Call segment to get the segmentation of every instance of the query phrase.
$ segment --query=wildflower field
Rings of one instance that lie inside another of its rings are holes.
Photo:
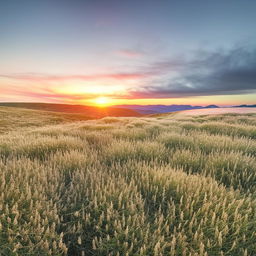
[[[218,115],[184,116],[172,114],[148,117],[107,117],[96,120],[86,120],[80,115],[69,115],[3,107],[0,110],[0,256],[30,255],[117,256],[210,256],[225,255],[256,256],[256,114],[228,114]]]

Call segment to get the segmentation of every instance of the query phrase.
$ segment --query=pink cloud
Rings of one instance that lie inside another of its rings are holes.
[[[131,80],[145,78],[149,76],[149,74],[143,73],[138,73],[134,72],[136,73],[117,73],[103,74],[83,75],[57,75],[37,74],[8,74],[0,75],[0,77],[5,78],[21,80],[34,81],[38,81],[36,82],[43,81],[55,81],[76,80],[82,80],[86,81],[91,80],[110,80],[108,79],[117,80]]]
[[[117,51],[117,54],[122,57],[133,58],[137,58],[143,56],[144,54],[143,52],[129,49],[122,49],[124,50]]]
[[[58,103],[65,102],[78,102],[80,101],[93,99],[95,98],[95,94],[83,93],[77,93],[75,94],[55,92],[53,88],[43,87],[45,88],[40,88],[40,86],[27,87],[26,85],[22,86],[2,87],[0,84],[0,100],[2,100],[7,101],[2,96],[8,97],[8,101],[17,101],[26,99],[36,101],[36,102],[41,101],[54,102]],[[118,99],[119,98],[123,98],[123,97],[113,93],[108,94],[109,97]]]

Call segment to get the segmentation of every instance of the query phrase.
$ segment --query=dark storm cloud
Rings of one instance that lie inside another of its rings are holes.
[[[243,47],[227,51],[220,50],[217,52],[197,51],[192,58],[188,59],[170,60],[156,63],[149,68],[151,72],[155,71],[155,74],[162,73],[163,77],[154,80],[153,84],[143,86],[130,91],[131,98],[172,98],[209,95],[227,95],[252,93],[256,91],[256,50],[249,50]],[[170,76],[173,77],[168,79],[167,73],[171,74],[176,73]]]

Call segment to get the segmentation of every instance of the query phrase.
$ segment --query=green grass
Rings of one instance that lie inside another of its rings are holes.
[[[256,147],[255,134],[256,115],[250,114],[183,117],[173,115],[157,117],[126,118],[108,117],[101,119],[83,121],[79,115],[8,108],[0,107],[0,255],[14,256],[19,255],[35,255],[128,256],[202,256],[229,255],[254,256],[256,252]]]

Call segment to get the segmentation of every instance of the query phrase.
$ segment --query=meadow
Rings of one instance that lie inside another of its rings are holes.
[[[222,256],[256,256],[256,114],[232,114],[189,116],[172,114],[147,117],[107,117],[91,121],[79,115],[0,107],[0,255],[14,256],[19,255],[42,256],[46,255],[113,256]]]

